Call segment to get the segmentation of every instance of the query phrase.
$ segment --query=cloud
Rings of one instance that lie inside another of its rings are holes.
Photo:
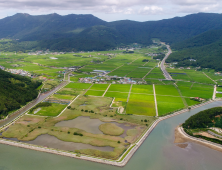
[[[151,14],[153,15],[154,14],[159,14],[163,12],[163,8],[162,7],[154,6],[145,6],[144,8],[140,9],[138,13],[141,14],[148,14],[146,15]]]
[[[175,16],[193,13],[202,12],[213,12],[222,13],[222,0],[0,0],[0,6],[1,16],[5,15],[1,11],[5,11],[7,17],[8,12],[15,11],[13,13],[24,12],[36,15],[51,13],[55,12],[64,15],[72,13],[84,13],[111,15],[122,15],[127,17],[130,19],[128,16],[132,17],[136,15],[141,17],[148,16],[155,18],[158,15],[162,19],[171,16]]]
[[[214,4],[218,2],[220,2],[220,0],[170,0],[172,4],[179,5],[192,5],[190,6],[195,5],[205,5]]]

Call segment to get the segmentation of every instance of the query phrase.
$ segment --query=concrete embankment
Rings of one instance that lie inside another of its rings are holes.
[[[24,148],[29,149],[35,150],[43,152],[51,153],[59,155],[81,159],[99,163],[107,164],[121,167],[125,166],[130,159],[145,140],[156,126],[161,121],[172,117],[183,113],[189,111],[188,109],[184,109],[173,114],[162,117],[156,120],[147,130],[136,143],[132,144],[131,145],[125,153],[130,152],[126,155],[123,154],[118,160],[110,160],[101,158],[91,157],[86,155],[82,155],[82,153],[80,156],[74,153],[73,153],[66,151],[57,150],[55,149],[42,147],[34,145],[27,144],[20,142],[11,141],[3,139],[0,139],[0,143],[10,145]],[[214,101],[209,101],[201,104],[199,105],[194,106],[190,109],[194,109],[213,102]]]
[[[175,130],[175,143],[181,143],[190,142],[194,142],[202,145],[215,150],[222,152],[222,145],[218,144],[202,139],[193,137],[189,135],[184,131],[182,127],[178,126]]]

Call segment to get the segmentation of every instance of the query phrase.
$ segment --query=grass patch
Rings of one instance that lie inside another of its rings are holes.
[[[47,116],[55,116],[59,115],[62,111],[62,110],[66,109],[64,108],[68,106],[66,105],[59,104],[55,103],[52,103],[52,105],[48,107],[41,107],[41,110],[37,113],[34,115]]]
[[[195,105],[200,103],[200,102],[193,100],[192,100],[189,98],[185,98],[186,101],[189,107],[190,106]]]
[[[51,97],[49,98],[58,99],[59,100],[60,99],[67,100],[71,100],[76,96],[66,95],[55,94]]]
[[[101,124],[99,127],[99,128],[104,134],[114,136],[118,136],[122,134],[123,134],[124,131],[125,130],[112,123],[104,123],[106,124]]]

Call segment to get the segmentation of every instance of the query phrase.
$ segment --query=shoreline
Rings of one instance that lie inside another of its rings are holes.
[[[189,142],[194,142],[198,144],[202,145],[211,149],[213,149],[217,151],[222,152],[222,145],[217,144],[206,140],[193,137],[189,135],[184,131],[182,127],[178,126],[177,126],[175,130],[175,139],[174,143],[177,144]]]
[[[10,141],[11,140],[0,139],[0,143],[23,148],[28,149],[54,154],[60,155],[63,156],[71,157],[84,160],[111,165],[121,167],[125,166],[137,150],[143,143],[149,135],[157,125],[161,121],[189,111],[189,109],[183,109],[183,110],[173,113],[173,114],[162,117],[161,117],[154,122],[153,123],[146,132],[144,132],[140,138],[134,143],[129,146],[129,147],[122,155],[118,160],[111,160],[103,158],[93,157],[86,155],[81,154],[81,155],[75,153],[71,153],[67,151],[64,151],[56,149],[43,147],[35,145],[28,144],[20,142]],[[210,101],[196,105],[190,108],[193,109],[198,108],[205,105],[215,102],[214,100],[210,100]],[[14,122],[13,120],[12,124]],[[127,155],[124,154],[127,153]]]

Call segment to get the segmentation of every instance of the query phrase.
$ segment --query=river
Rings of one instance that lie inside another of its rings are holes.
[[[197,144],[193,143],[189,143],[188,147],[184,149],[177,147],[174,143],[174,131],[177,126],[182,123],[188,118],[192,115],[202,110],[214,107],[221,106],[222,102],[218,101],[201,107],[174,117],[161,121],[155,128],[150,135],[145,141],[134,155],[126,166],[122,168],[103,164],[95,163],[67,157],[51,154],[4,145],[0,144],[0,170],[47,170],[116,170],[120,169],[127,170],[194,170],[217,170],[221,169],[222,157],[222,153],[208,148],[204,146]]]

